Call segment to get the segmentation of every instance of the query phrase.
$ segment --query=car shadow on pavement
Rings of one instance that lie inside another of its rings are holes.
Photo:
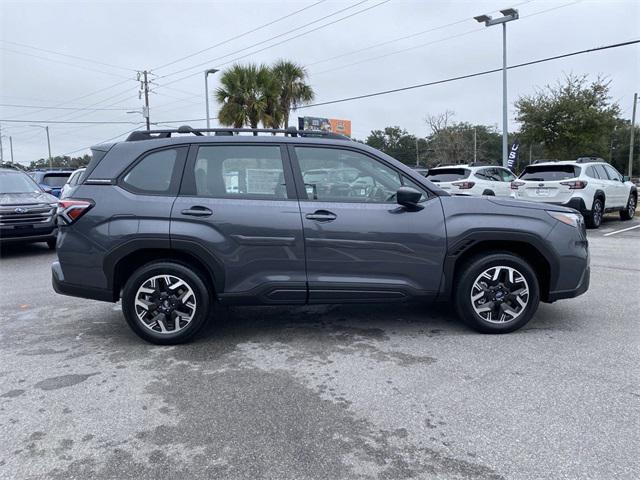
[[[4,259],[26,257],[41,256],[53,254],[53,251],[49,249],[46,243],[39,242],[41,243],[28,243],[24,244],[20,243],[0,245],[0,259]]]

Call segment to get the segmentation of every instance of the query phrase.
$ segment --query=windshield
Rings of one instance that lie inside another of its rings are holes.
[[[467,178],[470,174],[470,170],[463,168],[439,168],[435,169],[431,169],[426,176],[430,181],[435,182],[450,182],[459,180]]]
[[[29,193],[36,192],[40,192],[41,190],[35,182],[26,174],[18,172],[0,172],[0,194]]]
[[[580,167],[572,165],[545,165],[539,166],[531,165],[526,167],[524,171],[519,178],[522,180],[533,181],[561,181],[577,177],[580,173]]]
[[[43,179],[41,183],[48,186],[56,188],[61,187],[65,184],[70,175],[69,173],[58,173],[54,174],[45,174]]]

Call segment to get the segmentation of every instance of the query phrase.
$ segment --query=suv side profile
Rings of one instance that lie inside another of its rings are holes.
[[[630,220],[634,216],[638,197],[637,188],[627,177],[623,177],[615,168],[600,158],[590,157],[581,157],[574,161],[539,162],[525,167],[518,180],[511,183],[512,196],[517,199],[567,206],[579,211],[584,216],[587,227],[598,228],[602,221],[603,213],[618,211],[622,220]]]
[[[472,163],[468,165],[452,165],[436,167],[429,170],[425,176],[433,183],[437,183],[440,188],[450,193],[457,195],[466,195],[479,196],[483,195],[496,196],[510,196],[510,182],[514,181],[516,177],[509,169],[495,165],[490,165],[478,163]]]
[[[583,294],[589,286],[589,251],[582,217],[569,208],[489,197],[475,198],[450,195],[409,167],[379,151],[335,134],[312,134],[301,130],[194,129],[185,128],[132,133],[126,142],[93,147],[93,158],[71,197],[59,201],[58,261],[52,264],[52,285],[58,293],[111,302],[121,301],[125,320],[141,338],[161,345],[190,340],[211,315],[213,301],[229,305],[399,302],[410,300],[452,300],[461,319],[480,332],[507,333],[522,327],[533,317],[540,301],[550,302]]]

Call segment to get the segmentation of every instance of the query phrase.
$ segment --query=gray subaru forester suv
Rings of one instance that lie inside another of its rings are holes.
[[[58,293],[111,302],[122,301],[122,310],[129,325],[142,339],[159,344],[181,343],[193,337],[211,315],[213,302],[230,305],[399,302],[410,300],[451,300],[463,322],[483,333],[507,333],[524,326],[536,312],[539,303],[577,296],[589,289],[589,252],[582,215],[568,208],[488,197],[479,198],[451,196],[410,168],[379,151],[337,135],[288,130],[213,129],[206,132],[185,126],[178,129],[131,133],[127,141],[94,147],[92,160],[78,185],[59,204],[58,260],[52,264],[53,286]]]

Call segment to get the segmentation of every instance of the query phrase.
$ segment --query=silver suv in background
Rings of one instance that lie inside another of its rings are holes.
[[[590,157],[582,157],[572,161],[539,161],[526,167],[517,180],[511,183],[512,197],[517,199],[566,206],[581,212],[588,228],[599,228],[603,214],[607,212],[619,212],[621,220],[630,220],[634,216],[637,203],[637,187],[613,167],[600,158]]]

